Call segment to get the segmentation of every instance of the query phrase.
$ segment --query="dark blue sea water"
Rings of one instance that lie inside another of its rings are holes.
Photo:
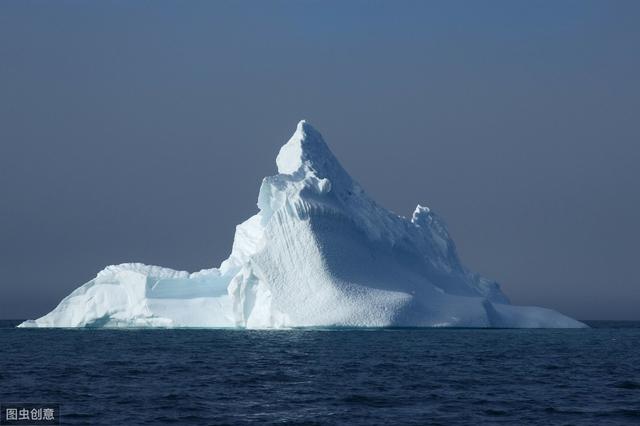
[[[410,424],[475,425],[479,424],[592,425],[640,424],[640,323],[591,323],[594,328],[582,330],[526,330],[420,329],[249,331],[197,330],[62,330],[14,329],[5,321],[0,329],[0,402],[57,402],[61,405],[62,424],[121,425],[206,424]]]

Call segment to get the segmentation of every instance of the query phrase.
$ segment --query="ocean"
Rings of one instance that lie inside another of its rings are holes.
[[[25,402],[58,404],[62,425],[205,425],[234,424],[461,425],[499,424],[518,425],[609,425],[640,424],[640,322],[589,322],[592,328],[568,330],[485,329],[307,329],[265,331],[184,329],[120,330],[88,329],[16,329],[13,321],[0,322],[0,404]]]

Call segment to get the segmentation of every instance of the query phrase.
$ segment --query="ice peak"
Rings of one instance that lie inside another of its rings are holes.
[[[307,122],[308,121],[304,119],[299,121],[297,125],[296,132],[306,133],[308,131],[317,133],[317,131],[312,125]]]
[[[419,204],[418,204],[416,208],[413,213],[412,217],[411,222],[415,224],[420,224],[424,222],[425,220],[429,215],[431,211],[429,207],[423,206]]]
[[[305,120],[301,120],[298,124],[294,133],[287,143],[282,146],[276,160],[279,174],[294,174],[303,167],[312,170],[321,174],[328,174],[329,170],[336,167],[340,167],[336,159],[324,141],[321,134],[311,125]]]

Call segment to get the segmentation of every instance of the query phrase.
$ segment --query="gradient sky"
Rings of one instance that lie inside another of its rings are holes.
[[[217,266],[229,254],[235,225],[254,214],[260,179],[275,172],[275,155],[303,117],[317,127],[346,168],[381,205],[408,216],[418,202],[430,206],[446,219],[465,265],[499,281],[514,303],[547,306],[581,319],[640,319],[640,280],[637,269],[640,235],[640,1],[334,1],[219,2],[115,1],[104,2],[3,0],[0,11],[0,318],[34,318],[49,312],[65,296],[108,264],[135,261],[189,270]]]

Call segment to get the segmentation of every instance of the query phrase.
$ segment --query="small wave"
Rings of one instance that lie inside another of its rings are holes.
[[[614,387],[618,388],[623,389],[633,390],[640,389],[640,382],[633,381],[629,380],[627,380],[616,383]]]
[[[601,417],[613,417],[620,418],[618,417],[629,418],[640,418],[640,409],[633,409],[623,408],[625,409],[620,409],[604,411],[602,412],[596,413],[596,416]]]
[[[386,407],[397,406],[396,402],[388,398],[373,396],[361,395],[358,394],[354,395],[350,395],[342,399],[347,404],[359,405],[363,405],[371,407]]]
[[[485,412],[484,413],[490,416],[503,416],[508,415],[508,412],[503,410],[495,409],[487,409],[483,411]]]

